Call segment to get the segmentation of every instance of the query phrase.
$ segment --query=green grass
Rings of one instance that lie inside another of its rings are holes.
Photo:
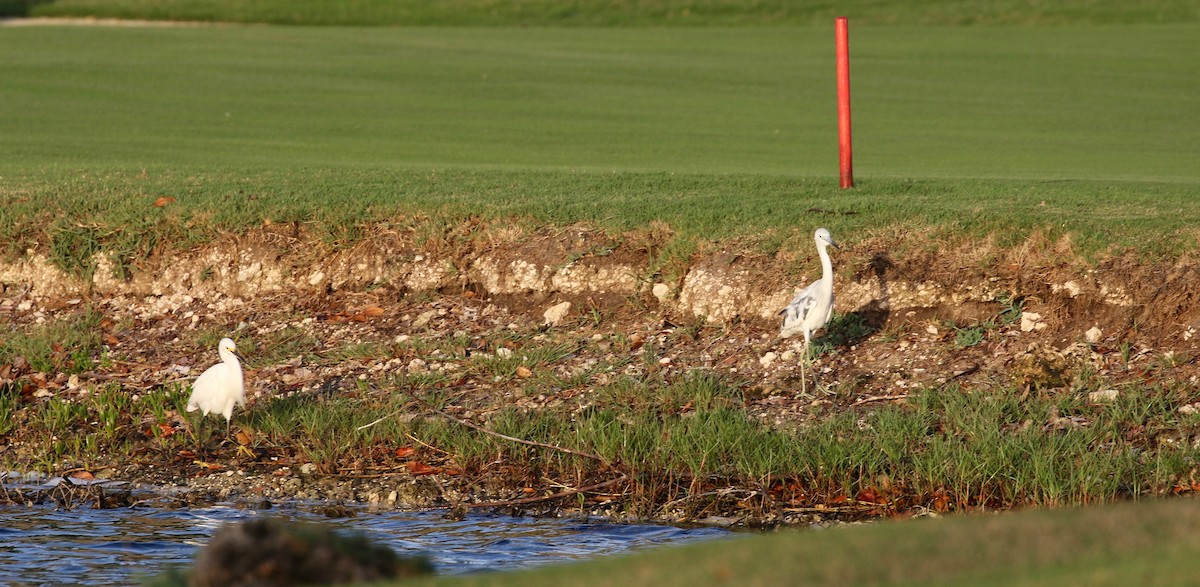
[[[1194,529],[1200,521],[1200,505],[1191,499],[1114,506],[957,517],[936,521],[912,520],[818,530],[781,532],[665,548],[571,565],[557,565],[526,571],[406,581],[405,585],[505,586],[579,585],[678,586],[731,585],[763,586],[784,585],[829,586],[840,585],[903,586],[1054,586],[1067,584],[1097,586],[1150,585],[1158,586],[1190,584],[1199,570]]]
[[[38,246],[72,273],[88,274],[91,251],[108,250],[123,273],[160,246],[185,246],[270,221],[301,223],[335,243],[361,239],[363,224],[407,213],[447,227],[468,214],[560,224],[584,221],[623,231],[662,219],[684,238],[752,238],[763,248],[805,247],[812,224],[826,224],[846,242],[871,231],[930,227],[973,239],[993,232],[1014,243],[1033,230],[1071,235],[1083,251],[1129,246],[1145,251],[1174,252],[1193,246],[1200,135],[1190,123],[1200,82],[1187,68],[1199,58],[1196,25],[1044,28],[861,27],[854,45],[857,190],[838,191],[829,36],[824,28],[530,29],[380,29],[248,27],[191,29],[0,28],[7,58],[0,63],[0,204],[0,239],[10,256]],[[163,209],[151,206],[160,195],[178,199]]]
[[[1195,4],[1181,0],[1159,0],[1155,2],[1122,2],[1118,0],[1071,0],[1055,2],[946,0],[918,2],[799,2],[795,0],[762,0],[752,3],[735,0],[655,0],[638,2],[589,0],[522,0],[518,2],[496,2],[485,0],[418,1],[358,0],[343,2],[319,0],[0,0],[0,14],[39,16],[97,16],[126,18],[253,22],[285,24],[394,25],[483,25],[670,26],[748,24],[825,24],[837,15],[847,15],[868,24],[1057,24],[1197,21],[1200,13]]]
[[[828,177],[836,167],[834,104],[830,38],[824,29],[455,29],[247,28],[140,30],[101,28],[0,28],[8,57],[0,67],[4,79],[0,154],[5,172],[64,169],[105,172],[180,169],[190,177],[200,171],[315,168],[434,171],[445,168],[740,174]],[[1077,179],[1196,182],[1200,175],[1193,164],[1200,138],[1188,121],[1200,83],[1187,69],[1200,55],[1192,40],[1200,29],[1190,26],[1071,27],[1063,29],[865,28],[860,32],[854,55],[857,171],[865,177]]]

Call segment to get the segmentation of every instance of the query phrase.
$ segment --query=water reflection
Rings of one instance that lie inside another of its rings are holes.
[[[139,578],[156,574],[167,566],[188,564],[198,549],[222,523],[265,515],[326,523],[363,533],[389,545],[400,554],[423,553],[431,556],[440,574],[529,567],[552,562],[602,556],[648,546],[727,536],[729,531],[711,528],[688,529],[653,525],[629,525],[573,520],[519,518],[476,514],[455,522],[444,518],[440,512],[361,512],[357,517],[333,520],[299,509],[279,509],[260,512],[227,507],[170,510],[162,509],[59,510],[40,508],[0,508],[0,584],[53,585],[78,582],[93,585],[129,585]]]

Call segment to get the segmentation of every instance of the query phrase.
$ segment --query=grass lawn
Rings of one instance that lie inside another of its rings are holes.
[[[555,223],[586,221],[622,230],[662,219],[688,238],[750,237],[768,250],[794,241],[804,247],[811,224],[822,223],[844,236],[901,226],[935,226],[973,238],[992,232],[1016,242],[1033,229],[1072,235],[1085,251],[1130,245],[1146,251],[1176,251],[1193,245],[1200,136],[1196,124],[1200,77],[1187,74],[1200,56],[1197,24],[1057,27],[855,27],[852,32],[858,191],[837,191],[831,27],[711,28],[385,28],[233,27],[205,28],[3,27],[0,98],[0,232],[10,254],[53,241],[60,231],[87,224],[97,247],[131,247],[120,239],[149,238],[156,246],[207,239],[216,231],[259,225],[263,219],[310,221],[343,238],[348,227],[402,210],[524,218]],[[180,205],[161,211],[148,206],[161,194],[178,198]]]
[[[788,532],[695,544],[568,566],[557,566],[517,573],[475,575],[405,583],[415,585],[496,586],[587,585],[666,586],[735,585],[759,586],[778,585],[970,586],[1143,585],[1179,585],[1192,583],[1200,567],[1193,529],[1200,520],[1200,509],[1194,499],[1053,511],[1028,511],[997,516],[960,516],[939,521],[915,520],[805,532]]]
[[[967,0],[931,0],[881,3],[868,0],[849,0],[842,2],[797,2],[793,0],[761,0],[751,3],[735,0],[642,0],[638,2],[617,2],[602,0],[523,0],[519,2],[496,2],[489,0],[447,0],[436,2],[398,2],[387,0],[352,0],[336,2],[325,0],[0,0],[0,15],[37,16],[93,16],[126,18],[250,22],[283,24],[396,25],[485,25],[652,26],[823,24],[840,14],[871,24],[1001,24],[1158,23],[1200,20],[1200,8],[1187,0],[1156,0],[1152,2],[1126,2],[1119,0],[1061,0],[1057,2],[1029,2],[1021,0],[994,0],[984,3]]]

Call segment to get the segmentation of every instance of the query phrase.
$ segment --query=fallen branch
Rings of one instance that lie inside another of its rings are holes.
[[[414,396],[416,400],[435,413],[474,430],[509,441],[530,446],[545,448],[596,460],[607,465],[607,459],[595,454],[549,444],[519,438],[506,435],[490,430],[466,420],[451,415],[433,406],[421,398]]]
[[[869,396],[861,398],[853,403],[852,407],[867,403],[881,401],[885,401],[902,400],[907,398],[908,394],[899,394],[901,395],[881,396]]]
[[[626,479],[625,474],[610,480],[579,488],[560,492],[546,496],[522,498],[512,500],[476,503],[462,503],[460,507],[469,508],[506,507],[542,502],[571,496],[586,492],[592,491],[613,485]]]

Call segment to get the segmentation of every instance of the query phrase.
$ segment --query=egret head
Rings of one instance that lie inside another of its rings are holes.
[[[833,246],[838,249],[841,247],[833,240],[829,230],[825,228],[820,228],[815,232],[814,239],[818,247]]]
[[[218,345],[218,351],[223,360],[228,360],[225,356],[230,355],[245,363],[245,360],[237,351],[236,345],[232,339],[228,338],[223,338]]]

